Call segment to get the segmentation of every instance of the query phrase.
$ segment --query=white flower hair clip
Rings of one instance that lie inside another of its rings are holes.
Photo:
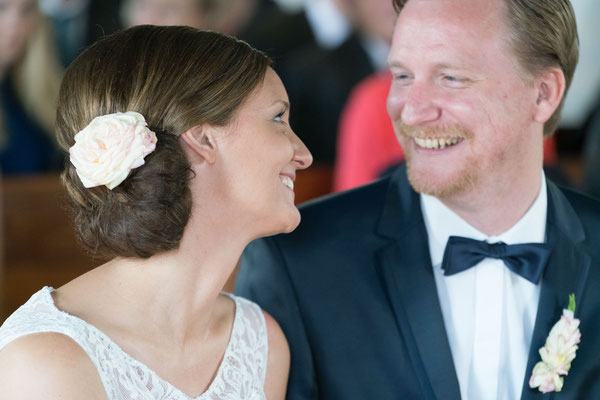
[[[82,130],[74,136],[75,144],[69,149],[70,161],[75,167],[78,176],[86,188],[104,185],[111,190],[117,186],[126,179],[132,169],[138,168],[144,164],[144,158],[155,150],[157,138],[154,132],[147,128],[147,124],[144,118],[140,113],[130,111],[123,113],[119,112],[96,117]]]
[[[580,343],[581,334],[579,330],[580,319],[574,318],[575,305],[575,297],[573,293],[569,297],[569,303],[568,308],[563,310],[563,314],[560,319],[552,328],[544,346],[539,351],[542,360],[535,365],[529,383],[530,388],[538,388],[539,392],[546,393],[554,391],[559,392],[562,390],[564,379],[561,375],[567,375],[573,361],[576,356],[577,344]]]

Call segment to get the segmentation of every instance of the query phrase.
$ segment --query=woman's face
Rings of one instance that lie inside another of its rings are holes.
[[[257,228],[257,236],[261,236],[292,231],[300,221],[299,211],[295,208],[293,187],[297,169],[306,169],[312,162],[312,156],[306,147],[292,130],[289,124],[289,100],[281,80],[272,69],[268,68],[264,81],[242,105],[220,141],[222,176],[222,184],[226,189],[226,196],[232,199],[236,209],[245,216],[249,216],[252,227]]]
[[[36,0],[0,0],[0,68],[5,69],[9,67],[18,59],[25,49],[28,40],[36,25],[38,14]]]

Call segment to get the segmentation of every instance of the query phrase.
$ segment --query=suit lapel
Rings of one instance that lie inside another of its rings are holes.
[[[539,350],[545,343],[547,337],[552,327],[558,320],[562,314],[562,310],[567,307],[569,294],[574,293],[577,299],[581,299],[591,260],[590,256],[577,247],[577,243],[583,241],[585,237],[580,221],[566,198],[554,184],[548,181],[548,200],[547,241],[553,245],[553,249],[549,262],[542,278],[540,298],[523,387],[521,399],[531,399],[552,398],[553,394],[544,396],[536,389],[530,389],[528,382],[533,368],[540,359]],[[564,382],[567,384],[568,376]]]
[[[379,227],[379,233],[391,239],[377,254],[377,269],[387,293],[399,329],[405,341],[406,348],[419,380],[420,385],[427,399],[460,399],[460,391],[441,311],[427,244],[428,240],[422,217],[418,195],[411,190],[402,167],[392,180]]]

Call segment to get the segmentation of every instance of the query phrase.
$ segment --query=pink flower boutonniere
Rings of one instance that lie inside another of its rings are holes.
[[[569,297],[569,304],[568,309],[564,309],[561,318],[552,328],[544,346],[539,351],[542,361],[538,362],[533,369],[529,384],[530,388],[538,388],[540,392],[546,393],[554,391],[560,392],[563,386],[563,375],[567,375],[572,362],[576,355],[577,345],[580,341],[581,335],[579,328],[580,320],[574,318],[575,305],[575,297],[572,293]]]

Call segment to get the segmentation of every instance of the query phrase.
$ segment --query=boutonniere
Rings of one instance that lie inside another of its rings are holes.
[[[574,317],[575,305],[575,297],[573,293],[569,297],[569,303],[568,308],[563,310],[563,314],[560,319],[552,328],[544,346],[539,351],[542,361],[538,362],[533,369],[529,384],[530,388],[538,388],[540,392],[545,393],[554,391],[560,392],[563,386],[563,375],[567,375],[572,362],[576,355],[577,345],[580,341],[581,335],[579,328],[580,320]]]

